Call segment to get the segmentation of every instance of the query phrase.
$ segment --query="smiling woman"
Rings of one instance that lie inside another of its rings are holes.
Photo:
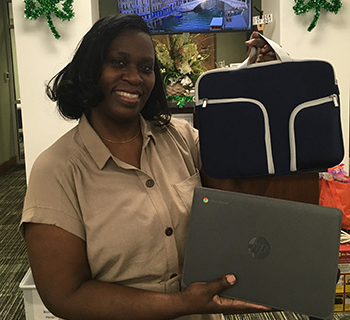
[[[154,50],[151,38],[143,32],[133,30],[123,32],[111,42],[107,54],[103,67],[101,76],[98,83],[104,95],[104,100],[91,110],[90,121],[93,127],[98,134],[112,140],[121,141],[128,140],[140,131],[140,127],[139,114],[148,100],[155,83],[155,76],[154,71],[155,59]]]
[[[143,40],[151,41],[149,31],[147,27],[142,19],[138,20],[129,16],[108,16],[99,20],[84,37],[75,54],[72,61],[51,80],[47,89],[47,94],[53,101],[57,101],[58,107],[63,117],[70,119],[80,119],[83,114],[88,115],[93,107],[96,107],[104,98],[103,88],[99,85],[100,78],[103,70],[107,64],[115,66],[123,62],[122,58],[116,59],[112,56],[108,57],[108,51],[113,40],[123,32],[134,32],[143,34]],[[156,124],[163,125],[168,123],[170,118],[159,69],[158,65],[154,62],[155,54],[152,44],[152,56],[149,56],[150,61],[145,61],[146,65],[142,68],[153,70],[155,79],[154,87],[147,102],[142,110],[142,114],[145,119],[151,121]],[[120,52],[125,60],[127,52]]]
[[[21,223],[21,229],[25,238],[34,281],[44,303],[53,314],[65,319],[151,319],[214,320],[223,319],[221,312],[229,313],[266,310],[266,308],[239,301],[222,298],[218,294],[235,283],[234,275],[225,275],[209,283],[195,283],[182,290],[180,285],[193,189],[201,184],[200,174],[201,164],[199,150],[198,132],[185,121],[170,118],[162,81],[149,31],[143,19],[135,15],[105,17],[98,21],[83,38],[72,60],[49,84],[47,92],[57,104],[62,116],[71,119],[80,119],[79,124],[63,136],[39,156],[31,170]]]

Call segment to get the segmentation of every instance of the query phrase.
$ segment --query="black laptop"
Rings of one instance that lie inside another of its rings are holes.
[[[183,273],[183,287],[198,281],[210,281],[227,274],[234,274],[237,278],[237,283],[221,294],[223,296],[255,303],[282,310],[286,310],[319,318],[330,319],[333,315],[337,275],[342,212],[338,209],[309,204],[206,188],[197,187],[194,194]]]

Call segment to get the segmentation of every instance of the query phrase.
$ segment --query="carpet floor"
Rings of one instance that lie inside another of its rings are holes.
[[[25,320],[25,313],[22,292],[19,286],[22,279],[29,267],[24,242],[18,232],[18,225],[20,220],[24,197],[26,189],[26,180],[24,168],[20,167],[4,175],[0,176],[0,320]]]

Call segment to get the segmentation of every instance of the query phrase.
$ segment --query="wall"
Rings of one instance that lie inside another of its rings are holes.
[[[42,17],[37,20],[27,20],[24,15],[25,2],[21,0],[13,0],[13,9],[15,36],[16,40],[19,83],[21,94],[21,99],[24,139],[27,176],[28,177],[34,161],[39,154],[56,140],[61,135],[76,124],[76,122],[69,122],[62,119],[56,110],[55,104],[45,96],[45,85],[70,59],[79,41],[97,18],[98,14],[98,3],[94,0],[73,2],[75,17],[70,21],[63,22],[59,19],[53,18],[54,24],[61,35],[60,39],[55,39],[47,25],[46,19]]]
[[[350,47],[350,7],[346,5],[347,1],[343,1],[343,6],[337,15],[333,13],[322,10],[320,17],[316,26],[310,33],[307,29],[314,16],[314,11],[297,16],[294,12],[292,8],[295,4],[295,0],[262,0],[262,6],[265,13],[273,13],[274,17],[274,23],[265,28],[264,34],[278,43],[295,59],[319,59],[329,61],[334,67],[340,90],[341,104],[341,113],[346,152],[344,162],[347,169],[349,166],[349,100],[350,78],[350,61],[348,55]]]
[[[244,43],[250,36],[251,32],[231,32],[227,33],[216,33],[216,61],[219,62],[224,60],[227,66],[231,63],[238,63],[242,62],[245,58],[247,53],[247,48]],[[253,7],[252,16],[260,15],[258,11],[254,9],[254,6],[261,9],[261,0],[252,0],[252,9]]]
[[[218,64],[221,61],[225,61],[225,64],[228,65],[231,63],[237,63],[241,62],[245,59],[247,52],[247,48],[244,44],[248,37],[250,33],[244,32],[233,32],[229,33],[216,33],[216,60]]]
[[[100,0],[98,1],[99,7],[100,17],[103,17],[113,13],[117,13],[118,11],[118,0]]]
[[[5,6],[4,1],[0,1],[0,166],[5,163],[11,160],[16,160],[15,157],[16,157],[14,136],[11,108],[15,106],[11,106],[10,93],[10,82],[7,80],[5,80],[5,73],[10,71],[7,63],[8,59],[7,57],[6,42],[7,35],[5,34],[9,31],[5,29],[5,22],[7,21],[7,17],[4,16],[8,12],[4,10]]]

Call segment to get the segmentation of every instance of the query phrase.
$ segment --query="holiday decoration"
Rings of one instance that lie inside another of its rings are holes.
[[[193,96],[179,95],[167,95],[166,97],[168,100],[176,102],[178,107],[180,108],[184,108],[187,102],[192,102],[194,98]]]
[[[24,12],[27,19],[32,19],[36,20],[42,15],[44,15],[48,23],[50,29],[56,39],[60,39],[60,35],[56,29],[53,23],[51,15],[54,14],[58,18],[63,21],[69,20],[73,18],[74,14],[72,5],[74,0],[67,0],[63,1],[57,0],[36,0],[38,1],[30,0],[25,0],[25,8]]]
[[[326,11],[333,12],[337,14],[340,9],[342,5],[341,1],[339,0],[330,0],[330,2],[326,0],[309,0],[307,4],[305,4],[305,0],[295,0],[297,4],[293,7],[295,14],[299,15],[308,12],[312,9],[315,8],[315,14],[313,19],[307,30],[312,31],[315,27],[319,18],[321,12],[321,8],[325,9]]]

